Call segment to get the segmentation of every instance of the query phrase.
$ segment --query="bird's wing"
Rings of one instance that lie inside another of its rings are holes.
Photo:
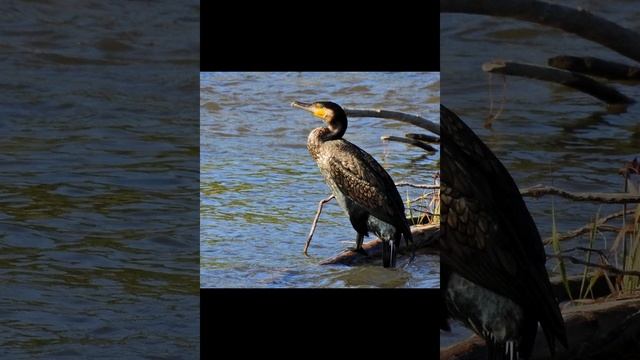
[[[473,282],[536,310],[546,331],[553,331],[558,338],[564,339],[564,328],[561,316],[554,297],[545,267],[546,256],[538,231],[513,179],[501,163],[482,141],[452,112],[441,105],[442,152],[441,161],[442,261],[450,264],[459,274]]]
[[[379,219],[394,225],[399,225],[402,218],[406,222],[403,202],[392,179],[383,167],[370,155],[355,145],[345,140],[326,142],[328,156],[327,162],[329,174],[342,193],[375,217]]]

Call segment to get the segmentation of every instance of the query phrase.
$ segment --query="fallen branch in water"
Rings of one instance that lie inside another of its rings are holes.
[[[521,195],[537,198],[546,195],[555,195],[578,201],[585,201],[617,204],[640,203],[640,194],[618,193],[595,193],[573,192],[566,191],[555,187],[538,185],[536,186],[521,190]]]
[[[366,262],[370,262],[378,260],[382,253],[382,240],[377,238],[362,245],[363,250],[367,251],[368,257],[362,254],[352,250],[345,250],[338,254],[330,258],[324,260],[320,262],[321,265],[336,264],[349,265],[353,265]],[[416,250],[423,249],[430,253],[436,253],[437,250],[431,249],[432,241],[439,230],[439,224],[437,225],[416,225],[411,227],[412,236]],[[403,243],[399,250],[399,254],[404,254],[407,248]]]
[[[545,81],[561,84],[588,94],[611,105],[623,105],[633,103],[633,100],[619,92],[615,89],[597,81],[591,78],[564,70],[530,64],[519,63],[500,60],[496,60],[482,64],[482,70],[486,72],[525,77]]]
[[[552,58],[548,59],[548,65],[556,68],[604,78],[612,80],[627,80],[640,81],[640,67],[628,65],[591,57],[561,56],[557,56]]]
[[[391,141],[400,142],[408,144],[419,147],[429,152],[436,152],[437,150],[432,146],[419,140],[409,139],[410,138],[405,138],[394,136],[383,136],[382,135],[381,140],[386,141]]]
[[[444,13],[465,13],[512,18],[536,23],[561,29],[600,44],[636,61],[640,62],[640,34],[582,9],[576,9],[565,6],[538,1],[524,0],[440,0],[440,11]]]
[[[308,256],[308,249],[317,225],[322,209],[324,205],[325,204],[335,198],[335,197],[336,196],[332,195],[331,196],[327,198],[322,200],[319,202],[317,211],[313,221],[311,229],[307,238],[303,252],[305,256]]]
[[[348,117],[364,117],[383,118],[396,120],[417,126],[427,130],[437,135],[440,135],[440,125],[434,122],[432,122],[419,116],[395,111],[391,111],[379,109],[358,109],[344,108],[345,112]]]

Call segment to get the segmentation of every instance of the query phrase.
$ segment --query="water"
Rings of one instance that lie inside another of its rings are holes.
[[[506,77],[506,92],[503,92],[504,79],[499,75],[489,76],[481,70],[482,63],[498,58],[544,65],[548,58],[559,55],[593,56],[631,64],[631,61],[599,45],[558,30],[531,23],[501,18],[455,14],[442,14],[441,21],[442,103],[459,114],[464,121],[471,126],[503,162],[521,189],[541,183],[580,192],[613,192],[622,190],[623,178],[616,171],[640,153],[640,106],[632,105],[624,114],[609,114],[602,103],[587,95],[558,85],[522,78]],[[539,199],[525,199],[543,238],[550,236],[553,207],[558,231],[564,232],[586,225],[598,212],[602,215],[621,210],[621,206],[574,202],[560,198],[546,196]],[[602,3],[589,1],[574,1],[568,6],[579,6],[639,32],[640,8],[629,2],[619,1]],[[490,130],[482,128],[484,119],[489,113],[490,101],[489,82],[493,84],[494,112],[505,93],[506,99],[503,112]],[[636,100],[640,100],[640,88],[617,83],[611,83],[620,91]],[[616,233],[604,233],[597,236],[597,246],[602,248],[613,243]],[[586,244],[586,237],[562,243],[563,249]],[[552,276],[557,274],[556,260],[547,262]],[[583,266],[569,266],[571,273],[582,271]]]
[[[0,16],[2,58],[0,144],[0,357],[5,358],[151,358],[192,359],[199,355],[199,295],[196,190],[198,186],[198,157],[196,100],[198,56],[199,2],[163,3],[129,2],[9,1]]]
[[[313,128],[322,126],[322,122],[303,111],[291,108],[290,103],[295,100],[310,102],[329,99],[346,107],[381,108],[418,114],[435,122],[439,117],[439,73],[201,73],[201,287],[439,287],[439,263],[437,257],[422,255],[406,268],[394,270],[383,269],[380,264],[352,267],[336,265],[322,267],[319,262],[354,244],[355,233],[348,219],[335,202],[327,204],[322,215],[307,258],[301,253],[319,201],[331,194],[306,147],[307,135]],[[407,132],[422,132],[419,128],[389,120],[361,118],[350,119],[345,138],[363,148],[383,164],[395,181],[425,183],[438,168],[438,155],[426,156],[423,150],[399,143],[384,144],[379,137],[383,135],[403,136]],[[406,188],[400,188],[401,195],[406,196]],[[413,198],[421,192],[409,191]]]

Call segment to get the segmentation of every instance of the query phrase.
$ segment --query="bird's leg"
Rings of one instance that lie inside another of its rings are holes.
[[[365,256],[368,256],[368,254],[362,247],[363,242],[364,238],[364,234],[357,233],[356,240],[355,239],[356,245],[356,247],[354,248],[349,248],[349,250],[354,251],[361,254]]]

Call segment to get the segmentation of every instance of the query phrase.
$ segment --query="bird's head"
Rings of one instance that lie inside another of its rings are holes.
[[[320,118],[327,124],[330,129],[337,128],[346,128],[347,122],[346,114],[342,108],[338,104],[327,101],[322,101],[311,103],[306,103],[295,101],[291,103],[291,107],[299,108],[311,112],[316,117]]]

